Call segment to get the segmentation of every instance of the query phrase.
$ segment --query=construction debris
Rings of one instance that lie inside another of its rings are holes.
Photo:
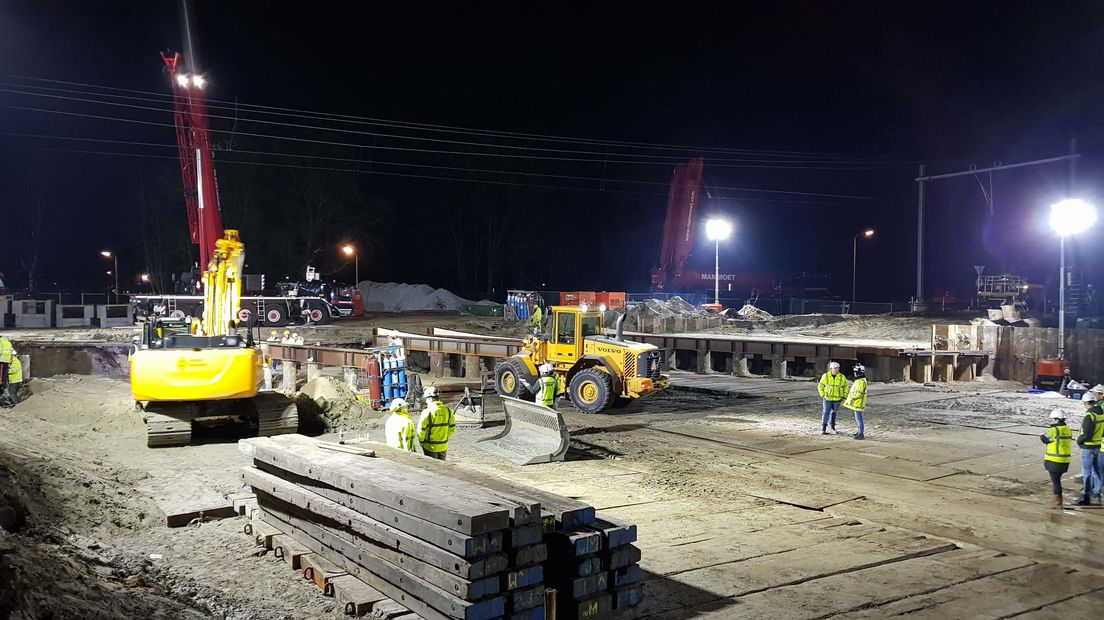
[[[483,300],[478,302],[462,298],[443,288],[436,289],[425,284],[387,283],[363,281],[357,285],[362,297],[364,310],[368,312],[452,311],[459,311],[463,305],[495,305],[493,301]]]
[[[744,319],[764,321],[774,319],[773,315],[749,303],[747,303],[734,314]]]
[[[379,615],[385,606],[402,606],[386,617],[478,620],[502,617],[544,619],[545,585],[556,587],[558,618],[602,618],[619,608],[635,606],[643,597],[635,525],[597,518],[593,508],[581,502],[454,467],[446,463],[380,446],[376,451],[357,450],[296,435],[278,437],[241,440],[240,449],[255,461],[241,473],[256,495],[260,520],[282,534],[256,538],[273,546],[277,554],[330,595],[340,596],[347,613]]]

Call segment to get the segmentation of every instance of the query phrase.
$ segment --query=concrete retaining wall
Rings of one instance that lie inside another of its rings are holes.
[[[1031,384],[1034,378],[1035,363],[1039,360],[1056,357],[1059,330],[1054,328],[995,326],[983,326],[980,332],[980,349],[993,351],[995,362],[993,373],[996,378]],[[1104,382],[1104,329],[1067,329],[1065,335],[1065,356],[1070,361],[1073,377],[1090,380],[1094,383]]]
[[[129,376],[129,365],[127,357],[130,345],[122,343],[86,344],[74,343],[12,342],[21,355],[29,355],[34,371],[34,376],[38,378],[64,374],[72,374],[102,376]]]

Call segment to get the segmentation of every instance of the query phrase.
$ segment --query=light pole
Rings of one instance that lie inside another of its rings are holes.
[[[728,221],[721,219],[714,218],[706,221],[706,230],[708,238],[715,242],[715,297],[714,304],[719,305],[719,242],[727,238],[732,233],[732,226]]]
[[[860,237],[868,238],[873,236],[875,233],[874,229],[868,229],[856,234],[853,239],[853,256],[852,279],[852,304],[856,303],[857,265],[857,242]]]
[[[99,253],[104,257],[113,259],[114,290],[114,300],[117,302],[119,290],[119,279],[117,254],[109,250],[104,250]]]
[[[1060,275],[1059,308],[1058,345],[1058,359],[1064,359],[1065,305],[1065,288],[1066,278],[1065,255],[1065,246],[1066,236],[1082,232],[1090,227],[1096,222],[1097,216],[1096,209],[1091,205],[1080,199],[1066,199],[1051,205],[1050,226],[1060,236]]]
[[[354,287],[359,286],[359,258],[357,250],[354,246],[346,244],[341,248],[344,254],[353,256],[355,264],[355,278]]]

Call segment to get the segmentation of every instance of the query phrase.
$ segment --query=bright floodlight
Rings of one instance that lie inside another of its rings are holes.
[[[105,257],[110,258],[112,255],[111,251],[105,250],[100,252],[101,255]]]
[[[727,238],[732,233],[732,226],[728,221],[720,219],[711,219],[706,222],[706,231],[707,235],[710,240],[719,241]]]
[[[354,248],[350,245],[346,245],[342,247],[342,251],[347,255],[353,255],[355,252],[355,248]]]
[[[1096,222],[1097,216],[1096,209],[1091,205],[1080,199],[1067,199],[1051,205],[1050,224],[1053,230],[1063,237],[1081,232],[1092,226]]]
[[[149,274],[141,274],[139,279],[143,282],[148,282],[150,278]]]
[[[179,86],[186,88],[189,83],[189,79],[187,75],[179,74],[176,76],[176,80]]]
[[[864,237],[870,237],[874,235],[875,233],[874,229],[868,229],[863,232]]]
[[[204,88],[205,84],[205,78],[202,76],[197,74],[192,76],[192,84],[198,88]]]

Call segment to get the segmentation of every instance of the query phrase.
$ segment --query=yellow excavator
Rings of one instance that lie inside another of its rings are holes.
[[[237,334],[244,246],[237,230],[225,230],[222,237],[217,240],[202,279],[204,292],[203,316],[181,318],[153,317],[145,323],[142,334],[129,359],[132,396],[144,414],[149,447],[188,444],[191,439],[193,421],[199,418],[233,418],[255,426],[261,436],[297,432],[298,415],[295,403],[281,393],[261,392],[264,357],[247,327],[244,335]]]
[[[500,362],[496,369],[495,385],[498,395],[525,399],[531,397],[528,388],[536,383],[540,365],[550,363],[575,407],[585,413],[595,413],[603,411],[619,399],[634,399],[666,389],[670,384],[669,376],[660,373],[660,353],[654,345],[625,341],[622,334],[624,314],[618,316],[614,338],[604,336],[604,312],[581,306],[552,306],[547,314],[545,335],[528,339],[519,353]]]

